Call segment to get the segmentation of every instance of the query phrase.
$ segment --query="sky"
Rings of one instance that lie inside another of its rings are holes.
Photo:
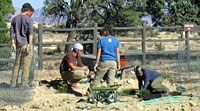
[[[45,5],[43,4],[44,0],[12,0],[14,8],[15,7],[21,9],[22,5],[25,3],[30,3],[33,7],[35,9],[41,8]]]
[[[18,8],[21,9],[22,5],[25,3],[30,3],[33,7],[35,9],[41,8],[45,5],[42,3],[46,0],[12,0],[13,4],[13,6]],[[70,1],[68,0],[64,0],[68,2]]]

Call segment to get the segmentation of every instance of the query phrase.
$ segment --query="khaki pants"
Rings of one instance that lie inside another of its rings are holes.
[[[68,83],[70,84],[71,83],[76,83],[83,79],[85,76],[89,74],[89,70],[85,71],[81,70],[73,70],[75,71],[70,71],[62,72],[61,75],[62,79]]]
[[[29,52],[28,54],[26,50],[27,46],[25,45],[23,46],[17,46],[16,51],[16,55],[14,67],[12,71],[12,75],[11,84],[12,87],[16,87],[18,83],[18,80],[20,68],[22,68],[21,83],[22,86],[28,86],[28,82],[29,72],[30,66],[32,59],[32,53],[34,52]]]
[[[160,92],[164,92],[167,93],[169,89],[168,89],[166,86],[162,85],[162,83],[164,79],[164,78],[160,76],[161,77],[158,77],[152,81],[151,86],[152,88]]]
[[[117,72],[117,62],[115,61],[103,61],[105,62],[100,62],[98,67],[97,68],[97,74],[96,72],[95,77],[93,83],[92,82],[91,87],[95,87],[100,85],[101,83],[100,81],[102,80],[106,73],[107,75],[108,73],[108,77],[107,80],[108,86],[114,85],[114,82],[115,76]]]

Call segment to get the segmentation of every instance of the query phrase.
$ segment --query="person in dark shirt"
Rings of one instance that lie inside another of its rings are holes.
[[[83,48],[82,44],[78,43],[75,43],[73,46],[71,51],[65,55],[61,62],[60,66],[60,70],[61,78],[68,84],[68,88],[76,88],[78,87],[74,84],[77,83],[83,79],[83,78],[89,74],[89,70],[87,65],[86,67],[82,62],[80,57],[83,52]]]
[[[28,82],[29,82],[28,77],[29,79],[29,70],[31,65],[33,50],[33,21],[31,17],[34,11],[33,7],[28,3],[24,3],[21,10],[21,13],[13,18],[11,22],[10,34],[12,41],[12,47],[13,51],[16,51],[16,55],[15,62],[12,72],[12,77],[10,85],[13,87],[20,85],[18,82],[19,72],[19,71],[23,63],[23,69],[21,79],[21,85],[22,87],[26,87],[30,85]]]
[[[138,86],[139,90],[144,89],[150,90],[151,93],[162,93],[167,94],[168,92],[168,88],[166,86],[162,85],[163,79],[164,79],[159,72],[156,71],[152,69],[148,68],[143,68],[140,66],[136,66],[134,70],[137,78],[138,80]]]

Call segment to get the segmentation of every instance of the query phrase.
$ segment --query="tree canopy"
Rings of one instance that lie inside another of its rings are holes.
[[[45,14],[48,15],[52,16],[55,18],[59,18],[63,17],[67,15],[68,19],[67,23],[67,27],[73,27],[85,25],[89,25],[93,23],[97,23],[100,25],[98,26],[103,26],[105,24],[112,24],[115,26],[134,26],[138,25],[142,22],[140,18],[143,14],[143,10],[139,10],[142,6],[141,0],[92,0],[71,0],[71,3],[67,3],[62,0],[46,0],[45,2],[46,6],[44,8]],[[139,4],[135,4],[136,1]],[[58,10],[58,5],[60,6]],[[53,4],[57,4],[57,5],[55,5]]]
[[[200,17],[200,0],[71,0],[70,3],[65,2],[65,0],[46,0],[44,10],[46,15],[56,18],[60,21],[60,18],[68,18],[66,24],[67,27],[71,27],[86,26],[90,25],[93,23],[98,23],[100,27],[106,24],[112,24],[115,26],[137,26],[142,24],[141,18],[144,16],[151,16],[152,22],[154,26],[165,26],[178,25],[182,25],[189,22],[195,23],[199,25],[200,23],[199,17]]]
[[[12,5],[12,0],[0,0],[0,28],[6,28],[7,26],[6,22],[6,18],[9,13],[14,13],[14,9]],[[4,43],[9,41],[9,39],[8,41],[9,37],[5,35],[7,34],[4,32],[0,32],[0,43]]]
[[[14,9],[12,5],[12,0],[0,0],[0,27],[6,27],[6,20],[5,22],[7,14],[12,13],[14,13]]]
[[[146,8],[147,13],[151,15],[152,16],[152,20],[154,24],[154,26],[166,26],[183,25],[183,24],[188,22],[195,23],[199,25],[200,23],[199,16],[200,18],[200,1],[198,0],[146,0],[147,10]]]

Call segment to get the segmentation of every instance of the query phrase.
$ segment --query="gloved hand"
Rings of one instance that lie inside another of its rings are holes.
[[[94,66],[94,70],[96,73],[98,65],[99,64],[95,64]]]
[[[28,44],[27,47],[26,52],[27,50],[28,55],[30,53],[32,53],[33,49],[33,45],[32,44]]]
[[[12,44],[11,49],[14,53],[16,50],[16,46],[13,42]]]

